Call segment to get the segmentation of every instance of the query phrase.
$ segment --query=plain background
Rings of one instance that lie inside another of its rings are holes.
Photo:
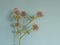
[[[10,22],[11,23],[8,19],[9,14],[13,8],[17,7],[21,9],[25,10],[30,14],[35,14],[36,11],[40,10],[44,11],[45,15],[45,16],[38,21],[38,20],[36,20],[37,22],[35,23],[38,23],[40,27],[39,31],[31,32],[31,34],[30,35],[26,35],[22,40],[21,45],[60,45],[60,0],[0,0],[0,45],[17,45],[18,43],[18,38],[17,40],[18,36],[17,36],[13,33],[12,32],[13,28],[10,26]]]

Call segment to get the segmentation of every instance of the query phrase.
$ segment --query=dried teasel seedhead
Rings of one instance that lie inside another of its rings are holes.
[[[14,14],[19,15],[20,15],[20,9],[18,8],[14,8],[13,11]]]
[[[20,17],[20,12],[19,8],[14,8],[13,11],[13,19],[14,17],[16,21],[19,21]]]
[[[19,26],[21,24],[17,23],[16,22],[15,26]]]
[[[20,25],[18,22],[17,23],[13,23],[12,26],[15,27],[19,27]]]
[[[40,18],[44,16],[43,12],[41,11],[37,11],[36,16],[38,18]]]
[[[39,28],[40,27],[36,24],[35,23],[32,27],[33,30],[38,30]]]
[[[26,11],[21,11],[21,15],[24,19],[25,18],[27,14]]]

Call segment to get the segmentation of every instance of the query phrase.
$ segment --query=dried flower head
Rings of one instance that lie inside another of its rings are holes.
[[[39,28],[37,24],[34,24],[33,26],[33,30],[38,30],[38,28]]]
[[[26,17],[26,11],[21,11],[21,15],[22,17]]]
[[[43,16],[43,12],[42,11],[38,11],[36,14],[37,17],[39,18]]]
[[[19,26],[21,24],[17,23],[16,22],[15,26]]]
[[[20,11],[19,8],[14,8],[13,11],[14,14],[19,15],[20,15]]]

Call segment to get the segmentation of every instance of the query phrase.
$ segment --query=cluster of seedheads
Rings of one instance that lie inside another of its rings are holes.
[[[31,30],[34,30],[32,31],[36,30],[40,29],[39,28],[38,24],[31,24],[33,25],[29,28],[31,29],[26,29],[23,33],[23,30],[26,26],[33,22],[36,18],[40,18],[44,16],[42,15],[44,15],[42,11],[37,11],[35,15],[31,16],[27,14],[29,13],[25,12],[27,11],[21,10],[18,8],[14,8],[12,12],[13,15],[11,16],[15,19],[15,23],[13,24],[16,29],[16,34],[18,34],[20,38],[19,39],[19,45],[20,45],[20,41],[25,34],[30,34]],[[21,22],[20,19],[22,20],[26,20],[24,19],[29,18],[29,22],[26,23],[25,27],[23,27],[25,26],[20,23]],[[23,19],[21,19],[21,18],[22,18]]]

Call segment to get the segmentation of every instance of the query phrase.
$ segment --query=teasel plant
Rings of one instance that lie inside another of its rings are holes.
[[[29,24],[31,24],[34,20],[38,18],[39,19],[44,16],[44,15],[42,11],[37,11],[36,14],[32,16],[28,15],[27,12],[23,10],[21,10],[19,8],[14,8],[12,12],[12,18],[16,21],[13,23],[13,26],[14,26],[16,34],[19,36],[19,42],[18,42],[18,45],[21,45],[21,40],[26,34],[30,34],[33,29],[33,31],[38,30],[39,28],[38,24],[35,24],[36,23],[33,24],[29,28],[26,28]],[[24,23],[24,21],[26,22],[26,24],[22,24],[22,21],[23,21],[23,23]],[[25,19],[29,19],[28,22],[27,21],[25,21]],[[23,20],[21,21],[21,20]]]

